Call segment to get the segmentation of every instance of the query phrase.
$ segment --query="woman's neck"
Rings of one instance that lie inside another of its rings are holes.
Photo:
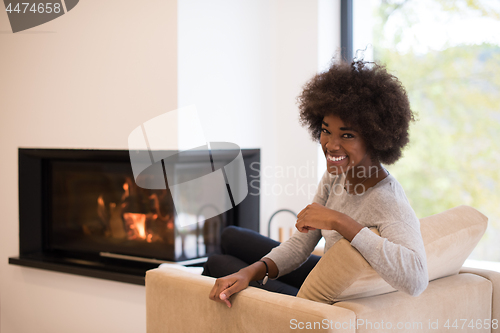
[[[388,172],[383,168],[379,161],[376,162],[368,163],[365,165],[359,165],[348,170],[345,174],[345,182],[344,187],[347,192],[351,194],[363,194],[367,189],[372,187],[382,180],[388,176]]]

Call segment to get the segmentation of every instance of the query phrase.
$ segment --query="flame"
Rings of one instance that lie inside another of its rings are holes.
[[[153,193],[147,197],[153,202],[147,214],[130,212],[130,202],[141,196],[140,193],[135,193],[136,188],[132,179],[126,178],[126,180],[122,185],[123,192],[121,196],[121,200],[116,202],[106,202],[102,193],[97,199],[97,214],[101,223],[107,227],[103,234],[107,237],[111,237],[116,239],[143,240],[148,243],[161,242],[174,232],[174,218],[173,214],[167,213],[163,216],[160,209],[160,202],[167,193]],[[93,231],[86,225],[82,226],[84,233],[90,235]],[[162,230],[164,224],[167,227]]]
[[[129,239],[135,239],[137,238],[142,239],[146,239],[146,232],[145,228],[146,216],[145,214],[133,213],[123,213],[123,216],[129,229]]]

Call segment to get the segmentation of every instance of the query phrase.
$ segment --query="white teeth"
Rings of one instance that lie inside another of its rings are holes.
[[[332,156],[328,156],[328,159],[332,161],[338,161],[342,160],[346,158],[346,156],[336,157]]]

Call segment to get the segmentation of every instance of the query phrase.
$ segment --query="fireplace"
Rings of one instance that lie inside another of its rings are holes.
[[[189,179],[198,179],[206,156],[206,152],[195,150],[178,154],[172,151],[153,152],[158,155],[171,156],[161,162],[164,174],[163,186],[144,186],[134,175],[128,150],[25,149],[19,148],[19,201],[20,257],[10,258],[8,263],[144,285],[145,271],[156,267],[163,262],[178,262],[184,264],[201,264],[210,254],[218,252],[221,230],[228,225],[235,225],[259,231],[259,191],[255,190],[259,181],[260,149],[218,150],[216,154],[218,165],[212,162],[212,171],[221,168],[239,154],[244,164],[243,182],[251,185],[252,189],[239,204],[235,204],[227,176],[224,172],[227,189],[231,195],[223,195],[221,188],[188,188],[189,197],[181,197],[167,181],[166,172],[179,182]],[[214,205],[202,205],[203,196],[227,198],[227,210],[214,211]],[[149,183],[155,176],[147,175]]]

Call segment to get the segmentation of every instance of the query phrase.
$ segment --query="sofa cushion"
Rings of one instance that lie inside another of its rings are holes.
[[[336,301],[383,294],[395,290],[376,273],[357,250],[351,246],[347,240],[343,239],[333,245],[324,255],[305,280],[297,296],[303,298],[330,304]],[[420,219],[421,231],[427,258],[429,281],[458,273],[464,262],[470,254],[486,230],[488,218],[472,207],[462,205],[432,216]]]

